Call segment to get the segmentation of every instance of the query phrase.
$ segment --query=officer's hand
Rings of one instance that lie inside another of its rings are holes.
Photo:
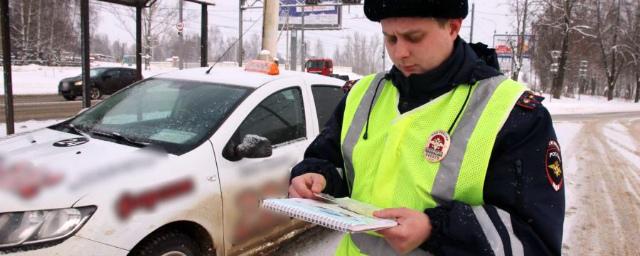
[[[323,175],[315,173],[308,173],[296,177],[292,179],[288,192],[290,197],[309,198],[315,198],[314,194],[319,193],[323,191],[326,185],[326,181]]]
[[[374,212],[374,216],[381,218],[394,219],[398,222],[398,226],[378,231],[396,252],[400,254],[404,254],[414,250],[421,244],[425,242],[430,236],[432,227],[429,218],[425,213],[406,208],[391,208]]]

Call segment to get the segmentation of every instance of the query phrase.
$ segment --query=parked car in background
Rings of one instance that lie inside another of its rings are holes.
[[[66,121],[35,131],[0,139],[0,254],[8,252],[20,255],[249,255],[256,254],[304,229],[308,224],[259,209],[260,199],[267,197],[286,197],[291,168],[302,159],[306,148],[320,132],[344,94],[341,88],[344,82],[334,78],[301,72],[283,71],[265,61],[245,68],[189,69],[153,76],[126,88]]]
[[[92,84],[90,88],[90,96],[92,100],[100,99],[104,94],[112,94],[125,87],[133,83],[142,79],[142,77],[139,77],[135,69],[116,67],[100,67],[90,69],[90,79]],[[73,100],[78,96],[82,96],[83,92],[82,75],[63,79],[59,82],[58,89],[58,94],[62,95],[67,100]]]

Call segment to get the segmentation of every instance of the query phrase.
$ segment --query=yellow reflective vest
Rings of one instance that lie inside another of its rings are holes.
[[[341,143],[345,174],[352,198],[383,208],[395,208],[404,207],[420,211],[437,206],[439,202],[455,200],[472,205],[483,205],[483,185],[495,139],[517,101],[526,88],[518,83],[503,76],[489,78],[472,85],[463,84],[433,100],[402,115],[398,110],[399,93],[393,83],[384,80],[384,73],[364,77],[351,90],[346,101],[341,134]],[[387,254],[391,248],[375,233],[346,235],[337,249],[336,255]],[[450,145],[442,160],[433,162],[429,160],[427,148],[434,140],[433,135],[439,132],[450,134]],[[414,251],[416,255],[427,254],[423,251]]]

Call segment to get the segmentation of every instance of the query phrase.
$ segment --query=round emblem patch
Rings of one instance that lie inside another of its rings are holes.
[[[561,157],[560,148],[558,144],[555,140],[550,140],[546,152],[545,167],[546,165],[546,173],[548,180],[552,186],[555,191],[559,191],[562,187],[563,183],[563,178],[562,161]]]
[[[438,162],[445,158],[449,148],[450,144],[450,137],[448,133],[442,130],[439,130],[432,133],[429,138],[424,152],[426,157],[427,161],[434,163]]]
[[[88,139],[84,137],[75,137],[77,138],[72,138],[59,141],[53,143],[53,146],[58,147],[68,147],[77,146],[85,143],[88,142]]]

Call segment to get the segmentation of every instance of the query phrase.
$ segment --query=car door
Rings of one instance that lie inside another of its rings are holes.
[[[136,71],[131,69],[122,69],[123,78],[124,84],[123,82],[123,87],[125,87],[137,81],[136,76]]]
[[[289,79],[270,83],[263,86],[249,96],[219,130],[220,135],[213,139],[220,178],[224,205],[224,231],[226,252],[230,253],[242,251],[258,238],[272,231],[274,226],[289,223],[288,219],[259,210],[259,201],[265,197],[287,197],[288,179],[291,168],[301,160],[305,149],[309,143],[309,135],[314,132],[308,118],[312,113],[305,106],[305,98],[310,98],[307,91],[302,89],[300,80]],[[247,135],[264,137],[272,143],[272,154],[267,157],[234,159],[229,152],[230,148],[240,144]]]
[[[120,80],[120,73],[121,73],[119,69],[111,69],[106,71],[102,74],[100,78],[102,82],[102,87],[103,93],[107,94],[111,94],[121,88],[117,87],[119,86]]]
[[[345,95],[341,87],[332,85],[315,84],[311,86],[315,107],[318,122],[317,124],[320,132],[330,118],[331,118],[335,111],[335,108]]]

